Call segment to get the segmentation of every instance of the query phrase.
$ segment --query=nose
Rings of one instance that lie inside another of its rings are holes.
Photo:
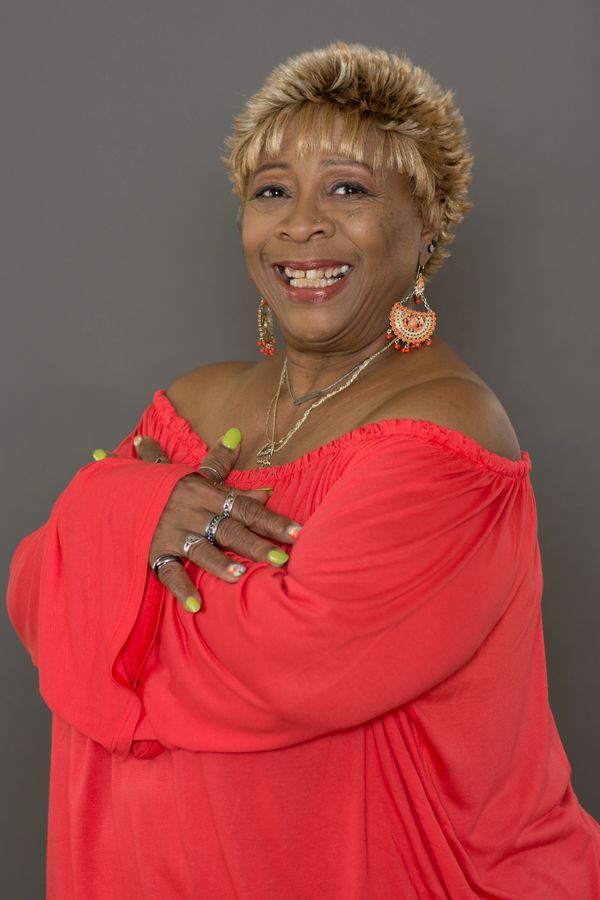
[[[296,197],[293,202],[286,206],[285,214],[279,222],[277,230],[279,238],[290,240],[300,243],[306,242],[316,237],[331,237],[335,232],[335,225],[331,217],[327,215],[311,197],[305,195]]]

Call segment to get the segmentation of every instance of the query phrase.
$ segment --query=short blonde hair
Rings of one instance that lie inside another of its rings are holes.
[[[437,247],[426,263],[425,274],[429,277],[448,254],[446,249],[453,239],[452,229],[472,206],[466,196],[473,162],[460,112],[454,104],[452,93],[441,88],[426,71],[416,66],[406,57],[356,44],[334,42],[325,47],[300,54],[277,66],[268,77],[262,88],[249,98],[240,114],[235,117],[233,133],[226,139],[227,152],[223,159],[236,194],[244,203],[249,179],[262,156],[273,157],[280,152],[286,127],[292,119],[298,128],[298,155],[332,151],[333,124],[341,112],[344,118],[338,152],[364,162],[368,134],[374,139],[374,167],[390,167],[409,176],[413,180],[415,201],[425,224],[431,224],[436,197],[445,196]]]

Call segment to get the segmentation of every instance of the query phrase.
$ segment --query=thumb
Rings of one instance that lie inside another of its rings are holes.
[[[230,427],[215,445],[211,447],[203,459],[197,471],[208,480],[215,484],[223,482],[234,467],[240,453],[241,433],[237,427]]]

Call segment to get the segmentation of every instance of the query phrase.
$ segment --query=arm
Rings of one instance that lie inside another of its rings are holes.
[[[278,748],[361,723],[403,705],[449,677],[474,655],[509,605],[534,558],[537,537],[529,479],[497,473],[438,444],[399,433],[364,445],[303,528],[285,572],[254,563],[238,584],[226,585],[206,573],[196,573],[206,612],[186,621],[172,605],[155,611],[156,637],[140,675],[139,690],[146,717],[136,737],[158,739],[163,745],[194,750],[246,751]],[[133,654],[139,645],[135,628],[123,655]],[[151,603],[144,610],[152,619]]]
[[[13,559],[8,591],[8,607],[11,621],[39,669],[40,692],[52,711],[114,752],[127,752],[129,742],[120,736],[131,732],[139,715],[139,701],[122,669],[112,667],[136,620],[145,591],[154,601],[162,602],[164,590],[148,569],[148,551],[160,516],[176,483],[194,469],[183,465],[158,466],[125,458],[115,458],[83,467],[60,496],[47,523],[19,545]]]
[[[14,555],[8,594],[9,615],[39,671],[40,691],[54,713],[113,752],[127,753],[141,707],[134,688],[157,625],[145,612],[160,609],[165,598],[164,588],[147,567],[163,551],[181,547],[185,534],[221,509],[226,491],[194,473],[199,459],[190,466],[173,433],[169,453],[187,461],[168,466],[138,461],[131,436],[124,440],[113,457],[84,467],[59,498],[46,525],[23,541]],[[238,497],[227,527],[244,552],[256,559],[264,559],[274,545],[238,522],[239,515],[279,540],[290,541],[289,521],[275,515],[247,494]],[[209,544],[196,554],[199,562],[221,577],[234,578],[225,570],[230,559]],[[178,563],[161,570],[160,579],[177,594],[177,581],[184,601],[189,577]],[[228,471],[237,454],[220,441],[202,460]],[[137,653],[126,658],[119,653],[134,625],[142,636]],[[151,435],[156,425],[148,412],[135,430]],[[167,456],[153,440],[146,438],[151,460]],[[185,482],[182,499],[175,496]]]

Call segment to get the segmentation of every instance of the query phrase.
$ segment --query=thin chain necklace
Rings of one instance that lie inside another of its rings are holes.
[[[362,363],[355,365],[347,372],[330,384],[321,389],[314,390],[297,398],[294,397],[291,387],[287,362],[287,356],[284,363],[285,375],[285,380],[288,393],[294,406],[299,406],[310,400],[316,399],[329,391],[352,374]]]
[[[342,377],[349,379],[343,384],[334,390],[330,391],[317,399],[307,408],[301,417],[284,436],[276,441],[275,437],[277,410],[278,404],[287,373],[287,356],[284,362],[276,391],[270,402],[266,415],[265,428],[267,442],[257,453],[257,463],[259,467],[267,467],[271,465],[273,455],[282,449],[305,422],[311,412],[332,397],[338,394],[350,386],[367,366],[392,346],[394,342],[390,342],[357,365]],[[269,423],[272,415],[273,419],[271,431],[269,436]]]

